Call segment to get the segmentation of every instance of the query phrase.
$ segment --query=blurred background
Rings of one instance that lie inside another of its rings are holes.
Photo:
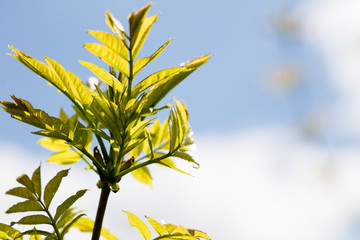
[[[146,215],[158,220],[206,231],[213,239],[270,240],[360,240],[360,2],[356,0],[268,0],[180,1],[153,0],[150,15],[162,13],[154,26],[140,55],[148,56],[169,38],[175,39],[159,58],[147,67],[149,73],[165,68],[177,66],[181,63],[207,53],[215,54],[209,62],[194,73],[167,97],[168,102],[175,96],[187,104],[197,147],[194,155],[201,166],[197,171],[184,164],[182,168],[192,173],[191,177],[159,167],[150,167],[154,180],[153,189],[136,181],[130,175],[122,180],[120,193],[111,195],[104,226],[121,239],[141,239],[140,234],[128,225],[124,209],[141,217]],[[93,75],[78,63],[79,59],[96,63],[100,62],[82,47],[84,43],[96,41],[85,30],[109,30],[105,23],[104,11],[109,10],[127,27],[127,17],[130,12],[146,5],[147,1],[80,0],[76,1],[0,1],[0,63],[1,77],[0,100],[10,100],[9,93],[28,100],[36,107],[46,110],[49,114],[57,115],[61,106],[67,113],[72,111],[67,99],[7,54],[9,44],[40,60],[45,55],[58,61],[85,81]],[[9,216],[4,213],[15,201],[13,197],[4,195],[5,191],[16,186],[16,177],[23,173],[30,174],[41,162],[44,181],[48,181],[56,172],[66,167],[45,163],[51,153],[35,142],[40,138],[30,133],[34,128],[12,119],[2,110],[0,116],[0,158],[2,169],[0,177],[0,222],[16,221],[19,216]],[[94,174],[83,170],[84,164],[78,163],[71,166],[70,176],[65,181],[57,198],[60,203],[63,196],[82,188],[91,189],[77,204],[78,209],[88,210],[88,216],[94,220],[99,191],[95,186],[97,180]],[[91,238],[73,229],[67,239],[87,239]],[[80,186],[74,190],[74,181]]]

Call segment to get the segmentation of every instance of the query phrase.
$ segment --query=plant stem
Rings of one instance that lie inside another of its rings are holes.
[[[100,197],[97,212],[92,235],[92,240],[99,240],[101,232],[103,220],[107,204],[108,199],[110,192],[110,188],[106,182],[102,182],[101,194]]]

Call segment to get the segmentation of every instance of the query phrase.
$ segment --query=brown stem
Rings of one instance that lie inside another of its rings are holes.
[[[108,199],[110,192],[110,188],[107,183],[103,182],[102,181],[102,186],[101,193],[98,206],[95,222],[92,235],[92,240],[99,240],[100,238],[101,230],[104,216],[107,204]]]

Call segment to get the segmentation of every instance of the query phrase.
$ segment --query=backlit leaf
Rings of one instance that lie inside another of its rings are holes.
[[[84,47],[90,52],[97,56],[105,62],[110,65],[114,67],[127,77],[129,77],[129,71],[128,62],[121,56],[109,48],[103,45],[95,43],[88,43],[90,44],[85,44]]]
[[[45,148],[49,150],[56,151],[65,151],[69,149],[70,147],[70,145],[65,141],[61,139],[58,139],[45,137],[38,140],[37,144],[38,143]]]
[[[82,218],[78,220],[73,226],[77,228],[82,232],[92,232],[94,224],[94,221],[88,218]],[[101,232],[101,236],[107,240],[120,240],[112,234],[108,232],[108,230],[103,227],[102,226]]]
[[[12,227],[2,223],[0,223],[0,233],[4,233],[8,236],[5,236],[5,237],[9,236],[11,238],[15,238],[20,232]],[[6,239],[8,238],[4,238]]]
[[[33,193],[36,193],[34,189],[33,183],[32,182],[30,178],[25,174],[22,175],[16,179],[17,181],[23,185]]]
[[[129,18],[130,30],[130,44],[133,48],[134,47],[137,40],[139,36],[140,30],[142,26],[147,13],[148,12],[150,7],[151,7],[151,4],[148,4],[137,12],[135,13],[130,14]]]
[[[157,51],[150,56],[145,58],[141,58],[136,61],[134,65],[134,69],[133,71],[134,76],[143,68],[150,62],[154,60],[157,56],[161,54],[166,47],[170,42],[173,39],[169,39],[166,43],[161,46]]]
[[[166,228],[158,222],[153,219],[150,217],[146,217],[148,221],[149,221],[152,226],[156,231],[159,235],[160,236],[166,234],[167,232]]]
[[[82,65],[86,67],[92,72],[101,80],[110,86],[114,88],[117,92],[122,93],[124,89],[124,86],[112,75],[108,72],[94,64],[87,62],[83,61],[79,61]]]
[[[141,182],[150,186],[151,188],[152,186],[152,178],[149,169],[146,167],[141,167],[131,172],[134,178]],[[135,166],[138,163],[134,163]]]
[[[152,26],[157,19],[159,14],[157,14],[155,15],[150,17],[146,17],[144,20],[139,32],[138,37],[133,47],[132,54],[134,59],[136,58],[146,39],[149,33]]]
[[[92,35],[96,38],[106,46],[121,56],[126,60],[128,60],[128,52],[126,47],[123,42],[118,36],[114,36],[113,34],[101,31],[87,31],[88,33]]]
[[[125,211],[124,211],[127,215],[128,216],[128,220],[131,226],[136,227],[137,229],[144,238],[146,240],[150,240],[151,236],[151,232],[150,231],[144,223],[144,222],[140,220],[137,216],[129,212]]]
[[[44,192],[44,202],[47,208],[49,206],[51,202],[61,183],[62,179],[68,175],[69,169],[65,169],[67,170],[63,170],[57,173],[55,177],[54,177],[49,181],[45,187]]]
[[[49,157],[47,161],[65,165],[70,164],[72,164],[78,162],[81,158],[81,156],[76,152],[69,150],[68,151],[64,151],[56,153]]]

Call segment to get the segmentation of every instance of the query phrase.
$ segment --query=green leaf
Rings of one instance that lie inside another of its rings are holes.
[[[32,176],[32,181],[34,188],[34,189],[40,199],[41,195],[41,182],[40,167],[38,167],[34,172]]]
[[[41,236],[37,234],[36,235],[32,234],[34,235],[30,235],[30,240],[43,240]]]
[[[127,214],[130,225],[137,228],[137,229],[144,238],[146,240],[150,240],[151,236],[151,232],[150,231],[144,223],[144,222],[140,220],[137,216],[129,212],[125,211],[123,211]]]
[[[170,115],[168,119],[169,132],[170,136],[170,143],[169,152],[172,152],[179,144],[178,137],[179,139],[179,128],[175,110],[172,108],[171,107]]]
[[[147,94],[148,100],[144,108],[145,110],[149,107],[153,107],[162,99],[176,86],[181,82],[194,71],[203,64],[207,62],[207,60],[212,56],[208,55],[207,55],[200,57],[193,60],[189,62],[182,67],[184,71],[182,71],[177,74],[170,77],[165,81],[161,84],[160,84],[153,89]]]
[[[69,231],[72,226],[73,228],[73,226],[79,219],[85,215],[87,214],[81,214],[77,216],[72,220],[72,221],[67,224],[61,232],[61,234],[62,238],[63,238],[65,234]]]
[[[182,67],[177,67],[179,68],[174,68],[166,69],[156,72],[150,75],[138,83],[134,88],[132,92],[132,96],[134,97],[136,96],[140,93],[147,90],[148,89],[169,79],[184,70],[183,69]]]
[[[177,151],[173,153],[173,156],[176,157],[183,159],[189,162],[193,163],[197,165],[198,168],[199,166],[199,165],[193,158],[190,154],[186,152]]]
[[[132,53],[134,59],[136,58],[146,39],[149,33],[152,26],[157,19],[159,14],[157,14],[155,15],[150,17],[146,17],[144,20],[139,32],[138,37],[135,43],[133,48]]]
[[[113,34],[101,31],[87,31],[88,33],[92,35],[96,38],[106,46],[121,56],[126,60],[129,60],[127,48],[124,44],[122,40],[117,36],[114,36]]]
[[[129,77],[129,69],[128,62],[121,56],[106,46],[100,44],[94,43],[88,43],[90,44],[85,44],[84,47],[90,52],[97,56],[102,60],[108,64],[112,66],[118,70],[127,77]]]
[[[36,200],[36,199],[30,190],[26,188],[22,187],[18,187],[7,191],[6,194],[15,196],[28,199],[31,200]]]
[[[75,209],[71,208],[68,208],[70,209],[66,210],[58,220],[56,224],[57,228],[60,229],[64,228],[66,224],[67,224],[73,220],[78,213],[72,211]]]
[[[36,229],[33,229],[25,231],[20,234],[22,236],[26,235],[30,235],[30,239],[32,235],[33,236],[37,236],[41,235],[46,236],[45,240],[48,239],[55,239],[53,240],[57,239],[55,235],[52,233],[45,231]]]
[[[108,72],[94,64],[87,62],[83,61],[79,61],[82,65],[86,67],[92,72],[101,80],[110,86],[114,88],[117,92],[122,93],[124,90],[124,86],[112,75]]]
[[[5,233],[7,236],[4,237],[9,237],[13,239],[18,235],[20,234],[20,232],[12,227],[2,223],[0,223],[0,233]],[[8,238],[4,238],[6,239]]]
[[[46,207],[50,207],[49,206],[51,202],[61,183],[62,179],[68,175],[69,169],[66,169],[59,172],[49,181],[45,187],[44,194],[44,202]]]
[[[82,218],[76,222],[76,223],[72,226],[77,228],[82,232],[92,232],[94,224],[94,221],[88,218]],[[112,234],[108,232],[108,230],[103,227],[102,226],[101,232],[101,236],[107,240],[120,240]]]
[[[108,11],[107,10],[105,14],[106,16],[106,23],[112,30],[118,36],[125,42],[126,42],[126,36],[124,28],[118,19],[117,19]]]
[[[166,228],[156,221],[150,217],[146,217],[148,221],[149,221],[152,226],[156,231],[159,235],[160,236],[166,234],[167,232]]]
[[[43,147],[49,150],[56,151],[65,151],[69,149],[70,147],[70,146],[66,141],[62,139],[58,139],[46,137],[39,139],[37,143],[39,144]]]
[[[138,13],[134,13],[130,14],[129,18],[130,32],[130,46],[134,47],[136,42],[138,39],[139,34],[145,18],[151,6],[151,4],[148,4],[137,12]]]
[[[148,168],[146,167],[141,167],[131,172],[134,178],[141,182],[150,186],[151,188],[152,186],[152,177]],[[134,166],[138,164],[136,163],[134,163]]]
[[[72,164],[77,162],[81,159],[81,155],[79,153],[69,150],[68,151],[64,151],[56,153],[49,157],[47,161],[65,165]]]
[[[134,71],[133,69],[134,74],[133,74],[134,76],[149,63],[155,59],[158,55],[160,55],[170,42],[173,39],[169,39],[166,43],[161,46],[157,51],[150,56],[145,58],[141,58],[136,61],[134,65]]]
[[[57,207],[55,216],[54,217],[54,221],[57,221],[60,216],[69,208],[80,198],[85,194],[87,190],[79,190],[76,194],[71,196],[65,200],[62,204]]]
[[[45,224],[51,224],[51,220],[46,216],[42,215],[29,215],[31,216],[26,216],[22,218],[17,222],[15,223],[19,224],[28,225]]]
[[[28,201],[18,203],[9,208],[6,212],[7,213],[28,212],[29,211],[42,211],[44,210],[40,204],[35,200],[26,200]]]
[[[35,192],[33,184],[30,178],[25,174],[22,175],[16,179],[19,183],[23,185],[30,191],[35,194],[37,192]]]

